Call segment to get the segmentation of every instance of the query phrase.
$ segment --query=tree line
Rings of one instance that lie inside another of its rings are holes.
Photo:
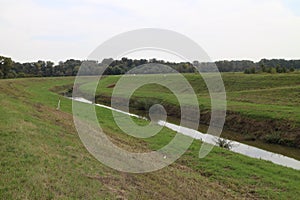
[[[270,73],[282,73],[295,70],[300,68],[300,60],[270,59],[272,60],[263,59],[257,63],[248,60],[236,61],[218,61],[214,63],[199,63],[197,60],[192,63],[182,62],[177,63],[154,59],[135,59],[123,58],[119,60],[105,59],[101,62],[93,61],[84,61],[73,59],[69,59],[63,62],[62,61],[55,65],[53,62],[40,60],[36,62],[28,62],[22,63],[13,61],[11,58],[0,56],[0,78],[43,77],[66,76],[76,76],[82,64],[86,66],[80,70],[80,75],[95,75],[99,74],[110,75],[115,75],[124,74],[135,68],[144,64],[149,64],[153,63],[152,69],[148,68],[140,73],[171,73],[175,70],[180,73],[194,73],[196,70],[193,65],[200,67],[203,72],[210,71],[212,65],[216,65],[220,72],[236,72],[255,73],[259,71]],[[157,65],[154,64],[161,64],[166,65],[173,69],[173,71],[165,71]],[[104,72],[102,70],[107,66],[108,66]]]
[[[292,60],[288,61],[283,59],[271,59],[273,60],[262,59],[258,64],[257,66],[253,66],[245,69],[244,72],[246,74],[265,73],[272,73],[270,74],[279,73],[284,73],[293,72],[297,69],[299,69],[300,62],[298,61],[300,60]]]

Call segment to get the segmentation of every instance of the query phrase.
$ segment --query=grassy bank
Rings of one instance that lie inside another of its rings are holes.
[[[220,199],[260,198],[283,199],[296,199],[300,194],[299,185],[300,175],[299,171],[283,167],[264,161],[250,158],[221,149],[216,147],[205,159],[198,159],[198,152],[201,144],[196,140],[183,157],[168,167],[152,173],[144,174],[131,174],[118,172],[103,165],[92,157],[83,146],[73,126],[71,111],[71,100],[61,98],[61,110],[57,112],[56,107],[59,96],[48,90],[55,86],[72,84],[73,78],[40,78],[36,79],[0,80],[0,114],[0,149],[1,156],[0,171],[1,175],[0,182],[0,199],[49,199],[70,198],[93,199],[147,199],[151,198],[162,199],[205,199],[209,198]],[[116,126],[109,110],[97,108],[97,113],[103,116],[100,120],[101,125],[113,142],[123,148],[134,151],[139,150],[156,149],[167,143],[173,136],[173,132],[165,129],[157,136],[151,139],[141,140],[124,135]]]
[[[247,141],[258,140],[269,143],[273,143],[287,146],[300,147],[300,95],[300,73],[278,74],[253,74],[249,75],[241,73],[223,73],[222,76],[226,90],[228,111],[225,126],[230,131],[241,134],[242,140]],[[178,102],[174,94],[165,87],[154,84],[150,84],[139,88],[133,95],[131,99],[131,105],[139,110],[146,110],[153,103],[161,103],[165,105],[168,110],[170,115],[174,117],[180,117],[180,110]],[[202,114],[201,122],[204,124],[209,124],[210,116],[210,97],[205,84],[201,76],[193,74],[185,74],[185,77],[191,85],[196,93]],[[115,85],[121,76],[108,76],[101,80],[97,92],[98,97],[97,100],[103,103],[110,103],[110,98]],[[81,86],[80,89],[85,92],[90,93],[93,83],[88,83]],[[163,78],[170,81],[178,79],[173,75],[168,75]],[[153,76],[165,76],[163,75],[146,75],[145,78]],[[128,75],[128,79],[133,78]]]

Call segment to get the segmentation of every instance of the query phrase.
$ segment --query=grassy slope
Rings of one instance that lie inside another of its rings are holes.
[[[251,74],[251,75],[240,73],[223,73],[222,76],[227,94],[228,110],[236,111],[244,115],[257,119],[285,119],[300,123],[300,73],[280,74]],[[154,97],[170,103],[177,104],[179,103],[171,97],[174,97],[166,88],[156,85],[147,85],[137,90],[134,94],[135,97]],[[206,86],[201,77],[202,76],[191,74],[185,74],[185,76],[194,89],[198,97],[199,103],[202,109],[210,109],[210,98]],[[100,86],[98,89],[97,94],[101,94],[110,96],[114,88],[110,88],[106,87],[116,83],[121,76],[108,76],[100,82]],[[81,89],[88,92],[90,89],[91,84],[81,85]],[[171,76],[166,77],[170,78]]]
[[[226,90],[227,100],[227,114],[225,126],[224,137],[245,143],[261,147],[260,143],[271,143],[275,146],[263,145],[264,149],[279,153],[299,159],[299,151],[291,149],[287,151],[280,148],[280,145],[287,147],[300,147],[300,95],[300,72],[285,74],[255,74],[231,73],[222,73],[222,76]],[[143,110],[146,104],[146,108],[155,103],[162,103],[168,109],[168,113],[175,118],[180,116],[180,112],[177,99],[169,90],[156,84],[142,86],[136,90],[132,96],[131,101],[131,107],[138,109]],[[200,75],[192,74],[185,74],[186,79],[190,82],[197,96],[202,113],[201,118],[202,123],[209,124],[210,97],[205,84]],[[108,76],[100,81],[100,85],[97,89],[97,100],[103,103],[110,103],[110,97],[115,85],[121,76]],[[144,76],[134,76],[141,77],[145,79],[153,77],[161,77],[165,81],[177,80],[176,75],[168,75],[165,77],[162,75],[148,75]],[[93,82],[81,85],[80,90],[90,93]],[[208,128],[204,126],[199,129],[205,132]],[[133,80],[132,75],[126,79]],[[178,81],[174,81],[175,86]],[[182,88],[181,85],[176,88]],[[136,113],[136,110],[131,111]]]
[[[47,90],[57,85],[72,84],[73,78],[51,78],[39,79],[0,80],[0,199],[49,199],[53,198],[114,199],[118,197],[143,199],[147,198],[166,199],[179,199],[212,198],[216,199],[227,198],[248,198],[297,199],[300,194],[299,185],[300,175],[299,171],[275,165],[269,162],[253,159],[218,148],[216,148],[204,159],[197,159],[200,143],[195,141],[186,154],[173,164],[168,167],[156,172],[145,174],[133,174],[121,173],[104,166],[92,157],[83,146],[72,124],[71,101],[67,99],[62,99],[61,111],[55,111],[58,95]],[[121,133],[112,120],[111,112],[97,107],[97,112],[103,116],[100,121],[102,127],[116,144],[132,150],[149,148],[156,149],[165,144],[173,137],[173,132],[166,130],[151,139],[141,140],[132,138]]]

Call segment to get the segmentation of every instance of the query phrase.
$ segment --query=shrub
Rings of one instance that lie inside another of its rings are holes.
[[[264,140],[268,143],[279,144],[281,141],[281,134],[277,132],[274,132],[274,133],[266,135],[264,138]]]
[[[222,138],[217,138],[215,142],[216,142],[216,143],[219,147],[227,149],[231,149],[233,145],[232,143],[233,142]]]

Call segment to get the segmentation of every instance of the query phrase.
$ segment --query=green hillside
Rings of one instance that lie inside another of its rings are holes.
[[[234,139],[239,139],[246,142],[251,142],[254,140],[286,146],[296,147],[300,148],[300,73],[295,72],[286,74],[250,74],[236,73],[222,73],[222,77],[225,86],[227,99],[227,116],[225,125],[226,130],[234,132]],[[148,84],[135,91],[131,99],[133,109],[145,111],[150,104],[155,103],[160,103],[169,108],[168,113],[171,116],[176,118],[180,117],[180,108],[177,99],[171,91],[164,87],[156,84]],[[184,74],[185,78],[189,81],[197,96],[202,116],[201,124],[209,124],[210,102],[210,97],[205,83],[199,74]],[[121,76],[107,76],[101,80],[96,93],[96,101],[102,103],[110,104],[110,98],[116,84]],[[91,93],[91,86],[96,83],[91,82],[81,85],[80,89],[86,93]],[[167,81],[172,81],[176,84],[177,75],[168,75],[163,78]],[[152,76],[165,76],[163,75],[138,75],[150,80]],[[132,79],[129,75],[127,78]]]
[[[43,78],[4,80],[0,80],[0,193],[0,199],[134,199],[246,199],[268,198],[273,199],[297,199],[300,194],[300,175],[299,171],[276,165],[265,161],[249,158],[217,147],[204,159],[198,159],[198,152],[201,144],[197,140],[181,158],[171,165],[161,170],[145,174],[137,174],[121,173],[103,165],[86,151],[73,125],[71,110],[71,100],[61,97],[61,110],[55,110],[59,96],[56,92],[62,92],[66,87],[61,86],[72,85],[74,78],[70,78]],[[134,151],[139,150],[156,149],[167,143],[173,136],[175,132],[165,129],[157,136],[146,140],[132,138],[122,133],[115,125],[110,110],[97,107],[96,112],[102,116],[99,121],[102,127],[114,143],[126,149]],[[277,88],[275,92],[282,92],[278,87],[294,90],[291,82],[299,78],[299,74],[293,74],[278,86],[266,83],[257,87],[247,88],[253,91],[262,89]],[[236,84],[229,88],[229,108],[244,110],[236,106],[237,102],[253,106],[261,102],[247,103],[238,101],[238,95],[246,85],[238,88]],[[295,108],[295,112],[288,113],[285,109],[280,112],[294,119],[299,120],[296,116],[299,111]],[[114,83],[118,77],[110,77],[103,80],[106,85]],[[271,105],[278,110],[282,107],[291,107],[287,101],[285,105]],[[268,114],[271,104],[258,104],[265,108]],[[227,82],[232,81],[229,73]],[[192,81],[193,75],[186,75]],[[206,99],[204,93],[199,99]],[[250,76],[240,76],[250,80]],[[138,119],[136,123],[145,123]],[[110,92],[108,88],[103,92]],[[156,94],[152,90],[150,94]],[[255,109],[252,113],[258,113]],[[275,113],[270,116],[276,117]],[[266,101],[262,99],[258,101]]]

